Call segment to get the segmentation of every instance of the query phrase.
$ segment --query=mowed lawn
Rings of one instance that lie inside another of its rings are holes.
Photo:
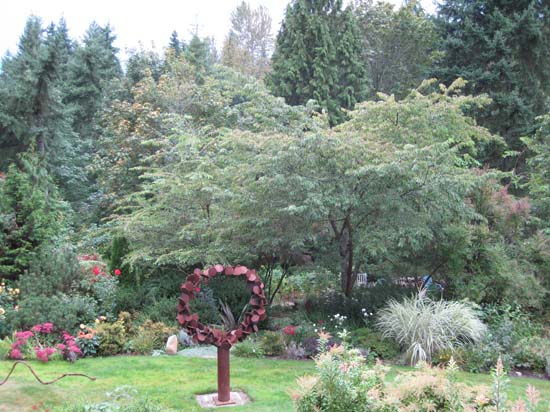
[[[63,373],[85,373],[98,379],[92,382],[84,378],[68,377],[52,385],[44,386],[39,384],[25,367],[19,365],[8,383],[0,387],[0,412],[20,412],[33,411],[32,406],[42,402],[47,406],[54,406],[66,403],[96,403],[107,400],[106,393],[122,386],[130,386],[139,392],[137,398],[146,398],[166,407],[185,412],[201,411],[195,400],[195,394],[216,392],[216,360],[175,356],[147,357],[139,356],[83,359],[73,364],[60,361],[46,363],[30,362],[43,380],[51,380]],[[253,400],[248,406],[227,408],[232,411],[276,412],[294,410],[290,392],[295,386],[296,378],[314,371],[314,364],[310,361],[289,361],[270,359],[247,359],[231,357],[232,389],[243,389]],[[532,384],[541,391],[546,411],[550,397],[550,382],[535,379],[513,378],[510,384],[510,398],[514,399],[525,391],[526,384]],[[460,380],[472,385],[477,384],[491,385],[491,378],[487,375],[460,373]],[[0,361],[0,380],[4,379],[12,365],[11,361]],[[392,381],[397,371],[403,371],[407,368],[393,368],[387,379]]]

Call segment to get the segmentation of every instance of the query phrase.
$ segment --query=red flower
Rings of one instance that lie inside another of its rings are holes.
[[[120,276],[122,272],[121,271],[120,269],[115,269],[114,271],[114,275],[116,276]]]
[[[94,276],[95,274],[96,276],[100,274],[101,271],[99,267],[98,266],[94,266],[93,269]]]
[[[283,332],[287,335],[293,336],[295,335],[297,326],[293,326],[289,325],[283,329]]]
[[[196,287],[195,290],[196,292],[200,292],[201,289],[198,287]]]
[[[322,325],[324,322],[323,320],[318,320],[318,324]]]

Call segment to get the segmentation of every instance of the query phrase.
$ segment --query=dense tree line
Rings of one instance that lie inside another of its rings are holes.
[[[110,254],[110,239],[125,239],[123,261],[138,279],[163,267],[182,268],[215,262],[247,264],[262,268],[269,280],[277,267],[284,278],[296,270],[328,269],[339,276],[341,291],[350,296],[358,272],[366,271],[385,276],[428,273],[446,282],[449,293],[483,302],[515,301],[538,308],[546,306],[550,284],[549,221],[550,217],[548,88],[550,72],[548,6],[542,1],[445,0],[435,16],[427,15],[414,0],[399,9],[365,0],[345,8],[340,0],[292,0],[275,41],[271,36],[271,20],[264,7],[254,9],[243,2],[231,16],[231,27],[219,56],[211,40],[195,34],[184,42],[174,30],[162,53],[141,49],[132,53],[123,69],[118,59],[113,28],[92,23],[81,41],[70,39],[65,21],[45,27],[37,16],[28,19],[16,53],[3,57],[0,78],[0,276],[18,280],[44,248],[64,242],[77,242]],[[274,279],[270,293],[278,288]]]

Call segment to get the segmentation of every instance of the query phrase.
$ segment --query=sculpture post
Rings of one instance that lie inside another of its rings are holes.
[[[225,404],[230,403],[230,351],[231,345],[222,345],[217,348],[217,357],[218,379],[218,395],[217,399],[216,404]]]

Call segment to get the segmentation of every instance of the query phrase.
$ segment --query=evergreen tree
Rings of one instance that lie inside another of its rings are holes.
[[[197,80],[199,84],[203,83],[205,76],[217,59],[216,56],[216,52],[213,39],[207,38],[202,39],[195,33],[185,50],[184,55],[187,60],[195,67]]]
[[[48,173],[40,157],[35,154],[26,153],[18,157],[17,162],[10,165],[4,179],[0,179],[0,272],[5,278],[16,279],[27,269],[33,257],[42,246],[51,244],[55,239],[62,236],[68,225],[68,205],[61,201],[57,188]]]
[[[361,34],[352,8],[342,9],[342,0],[294,0],[287,8],[284,21],[277,37],[275,52],[272,59],[273,72],[268,76],[268,82],[274,94],[283,97],[291,105],[305,104],[309,99],[315,99],[328,114],[330,126],[340,123],[347,117],[342,109],[352,109],[357,101],[364,97],[366,82],[365,73],[361,60]]]
[[[31,17],[27,22],[24,32],[20,40],[18,52],[14,57],[9,56],[4,59],[0,76],[0,147],[2,154],[0,166],[5,168],[15,160],[17,154],[35,147],[47,161],[47,167],[61,183],[65,180],[67,159],[71,153],[71,145],[75,137],[72,131],[70,114],[62,99],[62,69],[67,60],[67,50],[63,41],[63,34],[51,24],[45,37],[40,18]]]
[[[185,46],[184,42],[180,42],[179,37],[177,31],[174,30],[171,35],[168,47],[169,50],[172,50],[176,57],[179,57],[184,50],[185,50]]]
[[[122,74],[120,63],[117,57],[118,50],[113,43],[116,38],[109,25],[102,27],[95,22],[90,25],[85,35],[82,46],[77,49],[70,66],[68,92],[65,100],[73,106],[75,130],[79,133],[81,139],[96,139],[98,134],[98,113],[105,103],[105,97],[109,90],[110,82]]]
[[[468,81],[467,91],[474,94],[487,93],[494,101],[486,111],[476,113],[483,124],[504,137],[511,148],[515,150],[522,150],[523,146],[519,138],[524,135],[532,134],[536,126],[533,118],[544,113],[550,89],[550,26],[548,22],[550,7],[548,2],[537,0],[446,0],[440,5],[438,17],[442,33],[446,38],[443,44],[443,57],[434,73],[437,77],[449,83],[457,77],[462,77]],[[502,165],[507,168],[512,165]]]

